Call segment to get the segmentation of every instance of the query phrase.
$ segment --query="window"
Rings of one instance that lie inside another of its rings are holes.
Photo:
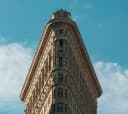
[[[63,82],[63,74],[58,74],[58,82],[61,83]]]
[[[65,83],[67,83],[67,76],[65,76]]]
[[[57,108],[58,113],[59,112],[63,112],[63,103],[58,103]]]
[[[53,93],[54,98],[56,98],[56,88],[55,90],[54,88]]]
[[[65,112],[67,112],[67,104],[65,104]]]
[[[59,67],[62,67],[63,65],[63,57],[59,57]]]
[[[60,39],[59,42],[59,51],[63,52],[64,44],[62,39]]]
[[[52,107],[53,112],[55,112],[55,104],[53,104]]]
[[[61,88],[58,88],[58,97],[63,97],[63,88],[59,87]]]
[[[65,98],[67,98],[67,89],[65,89]]]
[[[59,34],[63,34],[64,32],[64,30],[63,29],[59,29],[58,32]]]

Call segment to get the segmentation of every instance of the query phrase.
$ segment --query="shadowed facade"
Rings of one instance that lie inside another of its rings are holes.
[[[24,108],[25,114],[97,114],[97,98],[101,96],[102,90],[90,60],[79,31],[77,26],[75,22],[71,18],[71,14],[64,10],[60,10],[53,13],[52,18],[46,25],[34,57],[25,81],[20,95],[21,100],[24,102]]]

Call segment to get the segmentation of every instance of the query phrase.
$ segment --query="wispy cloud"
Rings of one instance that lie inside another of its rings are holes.
[[[5,43],[6,41],[5,37],[1,36],[0,37],[0,43]]]
[[[103,28],[103,24],[99,23],[98,25],[97,23],[97,27],[100,29]]]
[[[94,8],[92,7],[94,6],[90,3],[84,3],[83,8],[88,9]]]
[[[73,7],[81,9],[89,9],[93,8],[93,4],[89,2],[85,1],[83,2],[77,1],[79,0],[74,0],[72,6],[73,4]]]
[[[127,87],[128,81],[128,69],[126,69],[119,65],[118,63],[106,62],[98,61],[100,62],[96,62],[94,66],[98,76],[99,76],[100,81],[103,89],[103,94],[101,98],[99,100],[99,112],[104,112],[104,114],[120,114],[127,113],[128,111],[128,85]]]
[[[20,101],[19,98],[20,90],[21,88],[26,75],[27,71],[32,59],[32,54],[31,49],[27,48],[26,48],[22,45],[18,43],[11,43],[13,44],[1,45],[0,48],[0,113],[4,111],[11,110],[13,110],[14,111],[13,114],[14,114],[15,111],[16,110],[20,108],[21,108],[19,101]],[[18,104],[20,105],[17,105]],[[11,111],[10,112],[11,114]]]
[[[79,18],[79,16],[76,16],[72,18],[74,19],[72,20],[77,21]]]

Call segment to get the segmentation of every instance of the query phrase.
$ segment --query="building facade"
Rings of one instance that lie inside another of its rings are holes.
[[[90,60],[88,54],[81,37],[80,33],[76,24],[71,18],[71,14],[64,10],[60,10],[53,13],[52,18],[46,25],[34,57],[25,81],[20,95],[21,100],[24,102],[24,110],[25,114],[97,114],[97,98],[102,95],[102,90]]]

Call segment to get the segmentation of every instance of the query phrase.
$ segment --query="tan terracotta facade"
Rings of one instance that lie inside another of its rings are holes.
[[[37,49],[32,63],[27,76],[20,95],[21,100],[24,102],[24,108],[25,114],[97,114],[97,98],[102,94],[102,90],[92,65],[85,47],[80,34],[77,26],[75,22],[71,20],[71,16],[69,12],[62,10],[60,10],[52,14],[52,19],[47,23],[43,33],[39,44]]]

